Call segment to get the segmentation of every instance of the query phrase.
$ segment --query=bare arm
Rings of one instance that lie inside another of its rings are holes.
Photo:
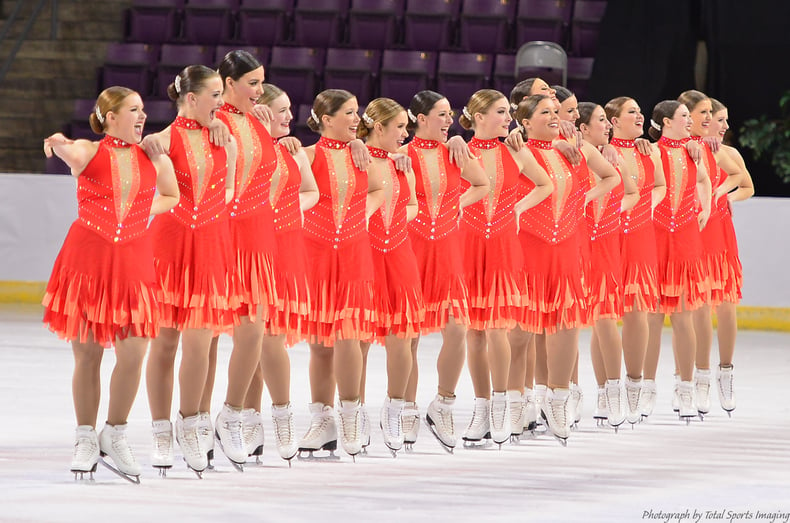
[[[226,167],[227,165],[225,191],[225,204],[229,203],[233,198],[235,191],[235,172],[238,148],[236,140],[231,136],[229,141],[225,146],[227,160]]]
[[[300,208],[302,212],[310,209],[318,202],[320,195],[310,163],[304,149],[300,149],[293,156],[299,168],[301,179],[299,194]]]
[[[472,185],[460,196],[459,207],[459,215],[464,208],[478,201],[487,195],[489,188],[489,180],[479,160],[475,160],[467,162],[466,166],[461,172],[461,177]]]
[[[167,155],[159,154],[151,160],[157,171],[157,179],[156,184],[158,193],[153,200],[150,214],[155,215],[167,212],[178,204],[180,196],[177,182],[172,162]]]
[[[714,202],[734,189],[740,186],[740,180],[745,174],[733,158],[726,152],[722,148],[714,155],[716,160],[717,166],[721,168],[728,176],[715,191],[714,196]]]
[[[522,148],[517,151],[508,149],[513,156],[516,162],[521,168],[520,172],[533,182],[535,186],[529,193],[515,204],[514,209],[517,222],[522,213],[538,204],[551,195],[554,188],[553,182],[547,173],[541,166],[534,157],[531,151],[526,148]]]
[[[368,192],[366,200],[366,210],[365,217],[367,222],[372,215],[385,203],[384,184],[383,170],[374,162],[371,163],[367,170],[368,176]]]
[[[753,181],[743,159],[743,158],[737,149],[733,147],[724,145],[723,148],[727,154],[731,157],[742,170],[742,176],[740,177],[738,186],[736,190],[728,194],[728,200],[731,202],[745,200],[753,196],[755,191]]]
[[[630,176],[626,175],[621,177],[623,184],[624,194],[621,203],[621,212],[627,211],[633,208],[638,202],[640,197],[638,183]]]
[[[407,218],[407,222],[412,221],[418,215],[418,202],[416,196],[416,183],[414,171],[410,169],[404,172],[410,190],[410,198],[406,208]]]
[[[697,169],[696,185],[698,198],[701,206],[701,210],[698,216],[698,221],[700,230],[704,229],[710,216],[712,192],[710,179],[705,169]]]
[[[663,200],[666,195],[667,188],[666,184],[666,180],[663,168],[663,163],[660,156],[660,152],[657,146],[654,146],[650,156],[654,164],[654,187],[652,192],[651,205],[651,210],[655,209],[658,204]]]
[[[46,157],[50,158],[54,154],[63,160],[71,170],[72,176],[78,177],[96,153],[98,149],[98,143],[82,139],[75,141],[67,138],[61,133],[55,133],[44,140],[44,152]]]
[[[586,159],[588,166],[597,176],[601,178],[601,181],[588,191],[585,197],[585,205],[591,201],[597,199],[613,190],[621,180],[620,174],[611,163],[609,163],[593,145],[586,142],[583,145],[581,150]]]

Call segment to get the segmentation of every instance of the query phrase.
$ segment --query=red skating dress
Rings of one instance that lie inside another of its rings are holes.
[[[620,235],[621,228],[620,217],[620,209],[624,192],[621,180],[614,189],[596,200],[589,202],[585,209],[585,217],[587,236],[590,242],[590,260],[589,267],[585,273],[586,290],[588,291],[588,321],[593,322],[598,319],[620,319],[623,314],[623,289]]]
[[[304,232],[307,257],[309,261],[308,280],[310,287],[311,307],[306,331],[308,342],[332,346],[336,340],[356,340],[371,341],[374,335],[373,285],[374,276],[369,237],[365,225],[365,211],[368,189],[367,174],[355,166],[346,143],[321,137],[316,145],[312,169],[319,189],[320,197],[318,203],[305,214]]]
[[[730,203],[725,195],[715,202],[721,217],[721,224],[724,235],[726,250],[726,265],[724,271],[724,284],[722,300],[729,303],[739,303],[742,297],[743,273],[742,265],[740,260],[736,234],[732,218]]]
[[[369,223],[369,232],[375,278],[374,285],[374,306],[376,313],[376,334],[379,342],[383,343],[386,336],[391,334],[403,338],[413,338],[419,335],[425,314],[420,275],[408,234],[406,209],[411,197],[411,193],[406,176],[403,172],[396,170],[394,161],[388,158],[388,153],[384,150],[368,146],[370,153],[374,158],[385,159],[385,162],[378,162],[385,171],[385,203],[371,217]]]
[[[550,197],[522,214],[519,236],[524,256],[529,300],[519,321],[521,328],[530,332],[553,334],[559,329],[577,328],[584,325],[587,317],[587,308],[579,258],[579,231],[582,213],[583,193],[578,189],[583,183],[578,169],[574,169],[562,155],[552,148],[552,142],[530,139],[527,143],[535,158],[552,179],[554,190]],[[522,182],[522,191],[531,190],[534,186],[530,180]]]
[[[450,162],[448,149],[437,141],[414,138],[409,142],[408,151],[415,172],[418,215],[409,225],[409,233],[420,274],[426,311],[422,330],[424,334],[438,331],[444,328],[451,315],[458,324],[469,325],[468,293],[464,282],[462,261],[463,251],[457,219],[459,210],[460,188],[460,169]]]
[[[579,258],[583,288],[589,302],[592,291],[590,287],[591,282],[592,260],[592,245],[590,236],[586,224],[586,209],[580,205],[579,207],[581,214],[579,218],[578,236]],[[574,200],[578,198],[583,205],[586,193],[590,191],[595,183],[594,174],[588,167],[585,156],[581,153],[581,161],[579,165],[573,168],[577,170],[578,181],[580,181],[577,191],[572,197]]]
[[[156,216],[151,223],[155,264],[159,285],[157,292],[160,310],[160,326],[178,329],[212,329],[216,335],[233,327],[234,312],[229,302],[228,296],[234,261],[228,226],[228,216],[225,201],[227,159],[225,149],[210,143],[207,129],[194,120],[177,117],[170,127],[170,157],[173,163],[180,193],[179,203],[167,213]]]
[[[273,212],[270,202],[271,176],[278,163],[272,139],[265,127],[253,116],[242,113],[232,105],[227,103],[215,114],[226,124],[237,141],[238,151],[236,162],[234,199],[229,204],[231,238],[235,257],[235,266],[230,295],[233,303],[238,303],[237,315],[241,317],[247,317],[252,321],[262,321],[269,325],[276,312],[278,297],[276,290],[275,271],[276,242],[274,233]]]
[[[306,256],[299,196],[301,184],[301,176],[298,165],[291,154],[279,143],[275,142],[275,151],[277,155],[277,168],[273,174],[270,198],[274,211],[274,222],[277,251],[280,262],[276,265],[277,275],[277,288],[279,299],[277,315],[273,322],[273,331],[278,334],[285,334],[287,343],[292,345],[304,339],[304,325],[308,318],[310,302],[306,268]]]
[[[156,169],[140,147],[106,135],[98,144],[97,152],[79,176],[77,188],[78,218],[72,225],[56,260],[43,299],[45,309],[43,322],[62,339],[86,343],[91,333],[95,342],[109,348],[116,340],[131,337],[155,337],[158,332],[159,315],[155,293],[156,281],[151,240],[147,227],[156,186]]]
[[[715,307],[724,301],[724,291],[730,272],[724,228],[721,202],[713,202],[713,196],[718,188],[727,178],[727,173],[720,169],[710,148],[702,139],[702,137],[692,136],[693,139],[699,143],[703,150],[703,154],[700,168],[706,169],[711,181],[711,211],[709,219],[705,227],[701,232],[702,244],[704,254],[703,257],[710,287],[710,305]],[[720,199],[726,204],[726,200],[726,196]]]
[[[520,170],[505,145],[497,139],[487,140],[473,138],[469,143],[470,149],[480,157],[480,162],[489,179],[489,192],[487,196],[464,209],[460,230],[464,249],[463,264],[465,281],[469,296],[470,328],[477,330],[514,328],[521,313],[522,301],[526,299],[526,281],[523,269],[524,261],[516,229],[516,223],[514,211],[519,187]],[[461,186],[468,187],[468,182],[464,181]]]
[[[696,197],[696,178],[697,168],[685,148],[682,141],[661,137],[658,142],[667,183],[667,194],[654,211],[654,219],[658,261],[658,277],[660,293],[659,313],[670,313],[696,309],[708,301],[709,289],[703,257],[702,242],[697,220]]]
[[[636,150],[634,141],[612,138],[610,142],[622,157],[631,156],[635,161],[636,172],[624,174],[632,177],[639,189],[639,200],[633,208],[623,213],[621,217],[621,251],[624,312],[640,311],[647,312],[657,312],[659,297],[657,274],[658,268],[655,231],[651,211],[652,197],[655,181],[654,175],[655,167],[649,155],[643,155]]]

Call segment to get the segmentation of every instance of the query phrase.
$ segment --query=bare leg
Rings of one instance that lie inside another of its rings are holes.
[[[336,340],[334,350],[334,367],[336,375],[338,394],[340,400],[359,400],[359,387],[361,379],[362,365],[362,356],[359,340]]]
[[[404,398],[411,373],[412,361],[412,354],[411,350],[412,340],[390,335],[385,339],[385,346],[387,354],[387,372],[388,380],[387,395],[393,399],[400,399]]]
[[[616,319],[606,318],[597,321],[594,329],[597,335],[599,342],[600,351],[605,371],[605,378],[614,380],[620,379],[621,375],[622,361],[622,344],[620,334],[617,327]]]
[[[419,336],[411,340],[411,368],[405,393],[404,400],[408,402],[416,402],[416,397],[418,385],[419,374],[417,352],[420,338]]]
[[[77,341],[72,341],[72,346],[75,362],[72,381],[72,392],[77,424],[95,427],[98,414],[101,392],[101,378],[100,373],[102,357],[105,349],[94,341],[91,333],[86,343],[81,343]]]
[[[536,383],[536,371],[537,363],[536,359],[537,349],[536,350],[537,342],[537,336],[530,333],[530,339],[527,348],[525,376],[524,384],[526,388],[532,389]]]
[[[142,365],[149,342],[149,338],[132,337],[122,340],[117,340],[115,345],[116,361],[112,374],[110,384],[109,404],[107,422],[111,425],[120,425],[125,424],[138,391],[142,372]]]
[[[262,398],[264,383],[262,364],[259,364],[256,368],[247,391],[243,405],[244,409],[253,409],[258,412],[261,412],[262,404]]]
[[[596,381],[599,387],[605,386],[606,376],[605,366],[602,353],[601,352],[600,344],[595,324],[593,326],[591,336],[591,345],[590,349],[591,355],[591,359]]]
[[[647,313],[642,311],[633,311],[624,314],[623,318],[622,339],[624,358],[627,376],[634,380],[640,380],[642,376],[646,353],[649,333],[648,326]]]
[[[228,371],[228,387],[225,402],[232,407],[239,409],[243,406],[244,400],[256,367],[260,361],[262,340],[265,328],[262,322],[251,322],[246,318],[242,318],[241,325],[235,327],[233,334],[234,346],[231,354]]]
[[[648,323],[648,342],[644,365],[644,378],[650,380],[655,380],[660,353],[661,343],[661,336],[663,328],[665,315],[662,313],[648,313],[647,317]]]
[[[737,324],[736,307],[735,303],[725,302],[716,307],[717,321],[717,331],[719,350],[719,355],[720,365],[725,367],[731,366],[733,361],[737,334]]]
[[[309,376],[311,391],[311,398],[312,402],[330,406],[334,405],[335,390],[334,359],[334,348],[325,346],[321,344],[310,344]]]
[[[578,384],[578,369],[579,363],[578,358],[579,358],[578,354],[578,350],[577,349],[577,354],[576,361],[574,365],[571,377],[571,382],[577,384]]]
[[[508,381],[511,356],[511,351],[506,329],[488,329],[486,333],[488,344],[489,362],[492,386],[492,390],[496,392],[506,392],[508,388]]]
[[[518,325],[507,334],[511,349],[511,355],[508,382],[508,390],[522,391],[525,385],[527,361],[527,350],[532,338],[532,334],[523,330]],[[531,382],[527,388],[532,388]]]
[[[676,347],[677,365],[681,381],[687,382],[692,381],[695,363],[696,347],[696,338],[694,330],[692,311],[683,311],[674,313],[670,316]]]
[[[467,348],[467,364],[473,385],[475,397],[490,399],[491,386],[490,379],[490,373],[487,347],[486,332],[481,330],[469,329],[466,334]]]
[[[712,349],[713,337],[713,331],[711,313],[711,309],[708,303],[698,309],[692,312],[693,327],[696,339],[696,368],[705,370],[710,369],[710,354]]]
[[[200,404],[200,412],[210,412],[215,378],[217,358],[218,336],[212,338],[208,359],[208,367],[205,386],[204,386]]]
[[[289,356],[285,346],[285,335],[275,336],[267,334],[263,336],[261,355],[260,359],[262,368],[264,381],[272,401],[273,405],[285,405],[289,403],[290,399],[290,379],[291,373]]]
[[[548,385],[549,379],[547,352],[547,348],[546,333],[542,334],[535,335],[536,352],[535,365],[535,384]]]
[[[360,346],[362,354],[362,369],[360,381],[359,391],[360,402],[365,404],[366,386],[367,364],[369,351],[370,349],[371,343],[367,342],[360,342]]]
[[[437,360],[438,382],[438,393],[446,397],[450,397],[454,396],[457,384],[464,365],[465,357],[465,339],[466,327],[456,322],[454,318],[450,317],[446,325],[442,331],[443,337],[443,343]]]
[[[193,416],[198,413],[208,370],[208,357],[210,349],[212,334],[211,329],[186,329],[182,335],[182,356],[179,373],[180,397],[180,412],[183,417]]]
[[[160,328],[159,335],[151,341],[146,368],[146,385],[150,411],[152,420],[169,420],[172,412],[172,400],[174,384],[174,363],[180,337],[179,331],[173,328]]]
[[[545,335],[548,372],[548,387],[552,389],[560,388],[565,389],[569,388],[571,377],[578,352],[578,328],[571,329],[561,329],[553,334]]]

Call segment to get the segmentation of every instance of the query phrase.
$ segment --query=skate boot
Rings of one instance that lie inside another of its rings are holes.
[[[407,451],[413,450],[413,446],[416,441],[419,432],[420,418],[419,411],[415,402],[404,402],[404,407],[401,415],[402,429],[404,437],[404,446]]]
[[[639,408],[639,403],[642,387],[641,381],[635,381],[626,375],[625,384],[626,408],[626,419],[632,426],[636,423],[640,421],[641,415]]]
[[[623,389],[618,378],[617,380],[607,380],[605,391],[609,425],[615,428],[616,433],[620,426],[625,420],[625,407],[623,399]]]
[[[569,389],[548,389],[545,400],[544,407],[545,420],[548,428],[563,446],[567,446],[567,438],[569,437],[571,429],[571,416],[569,404],[569,400],[571,393]]]
[[[485,439],[491,439],[490,428],[490,400],[483,398],[475,398],[473,414],[469,424],[462,437],[465,447],[474,447],[483,444]]]
[[[572,424],[571,425],[573,429],[578,428],[578,423],[581,421],[583,409],[583,392],[580,386],[575,383],[571,383],[570,386],[571,397],[569,403]]]
[[[299,443],[298,452],[301,459],[303,452],[309,453],[307,457],[313,458],[314,451],[325,450],[330,452],[330,458],[337,459],[334,452],[337,448],[337,440],[338,436],[335,419],[334,411],[332,407],[317,402],[309,404],[309,409],[312,415],[311,422],[309,427],[305,435]]]
[[[263,453],[264,445],[264,432],[263,421],[261,413],[252,408],[242,410],[242,434],[245,451],[248,457],[254,456],[256,464],[261,464],[261,457]]]
[[[225,404],[220,412],[217,416],[215,423],[215,437],[221,449],[231,463],[238,471],[243,472],[243,466],[248,455],[244,442],[243,435],[243,426],[242,411]]]
[[[166,477],[166,473],[173,465],[173,436],[172,425],[169,420],[155,420],[152,422],[153,434],[153,445],[151,458],[152,466],[159,470],[159,477]]]
[[[544,385],[537,384],[539,385],[535,385],[534,391],[534,395],[536,407],[537,419],[537,424],[543,424],[545,419],[545,399],[547,392],[547,387]]]
[[[696,405],[698,413],[701,419],[710,412],[710,389],[711,373],[709,369],[696,369],[694,380]]]
[[[113,425],[106,424],[99,436],[100,458],[107,456],[112,460],[114,466],[102,459],[99,461],[106,467],[121,477],[133,483],[140,484],[140,468],[132,452],[127,439],[126,432],[127,424],[113,426]]]
[[[511,442],[516,442],[518,441],[526,426],[526,401],[524,396],[519,390],[510,390],[508,393],[510,412]]]
[[[70,470],[74,473],[75,481],[84,479],[84,474],[88,472],[90,481],[93,481],[93,474],[96,470],[99,457],[99,445],[98,436],[92,426],[86,425],[77,426],[76,433],[76,440]]]
[[[511,415],[508,402],[508,397],[506,392],[493,392],[489,405],[489,420],[490,434],[493,441],[501,450],[501,445],[509,440],[511,436]]]
[[[452,453],[456,445],[457,439],[454,428],[453,411],[455,400],[455,396],[447,397],[437,394],[433,401],[429,405],[426,412],[425,421],[432,433],[447,452]]]
[[[202,479],[202,474],[208,465],[208,461],[207,452],[202,448],[199,434],[200,428],[199,423],[200,423],[198,414],[184,418],[179,412],[176,427],[176,439],[181,449],[185,461],[188,467],[195,472],[198,477]]]
[[[362,453],[367,454],[367,448],[370,444],[371,439],[370,434],[370,420],[367,409],[366,410],[366,405],[361,403],[360,406],[360,439],[362,447]]]
[[[536,402],[536,393],[531,389],[525,389],[524,399],[525,403],[524,414],[524,426],[525,430],[533,434],[538,423],[539,415],[538,406]]]
[[[272,405],[272,418],[277,448],[281,458],[287,461],[290,467],[291,461],[298,452],[298,446],[294,436],[295,433],[293,419],[293,415],[290,403],[282,406]]]
[[[403,399],[393,399],[386,397],[380,413],[380,424],[385,444],[395,458],[397,451],[402,449],[404,442],[404,434],[402,428],[402,415],[404,404]]]
[[[356,400],[340,400],[339,417],[339,433],[342,447],[352,458],[355,462],[355,456],[362,451],[362,418],[361,405],[358,399]]]
[[[726,411],[729,417],[731,417],[731,412],[736,408],[736,402],[733,384],[733,366],[732,365],[725,367],[720,365],[717,378],[719,399],[722,409]]]
[[[680,419],[686,421],[687,425],[690,423],[691,418],[697,416],[698,412],[695,404],[694,395],[694,384],[690,381],[686,382],[681,380],[678,385],[678,397],[679,409],[678,414]]]
[[[680,407],[679,391],[679,387],[680,379],[679,375],[675,374],[674,377],[674,382],[672,402],[672,408],[674,412],[678,412]]]
[[[597,388],[597,393],[596,404],[593,415],[594,420],[596,421],[596,425],[599,427],[603,426],[604,421],[608,419],[608,416],[606,400],[606,390],[605,386]]]
[[[654,409],[656,401],[656,384],[654,380],[643,379],[639,398],[640,412],[642,419],[646,418],[651,415]]]
[[[207,460],[207,469],[214,469],[212,462],[214,457],[214,433],[213,426],[211,422],[210,413],[206,412],[199,412],[198,416],[199,422],[199,429],[198,433],[201,441],[200,444],[201,448],[206,452]]]

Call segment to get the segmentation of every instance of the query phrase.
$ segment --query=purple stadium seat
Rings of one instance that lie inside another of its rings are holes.
[[[493,82],[493,88],[502,92],[508,95],[515,84],[515,55],[511,54],[497,54],[494,59]]]
[[[467,130],[462,127],[459,122],[459,117],[462,111],[463,105],[458,108],[453,110],[454,112],[453,122],[448,130],[448,138],[450,138],[457,135],[462,137],[467,143],[474,135],[474,130]]]
[[[258,59],[259,62],[263,65],[265,70],[268,68],[271,50],[267,47],[244,46],[234,45],[218,45],[215,50],[214,59],[213,63],[215,67],[222,61],[227,53],[236,50],[243,50],[248,52]]]
[[[607,2],[602,0],[576,0],[574,7],[571,32],[571,37],[573,53],[577,56],[594,57],[597,49],[599,26],[601,20],[606,10]]]
[[[382,65],[380,73],[380,96],[392,98],[406,107],[414,94],[421,90],[433,88],[435,74],[437,63],[437,54],[417,51],[384,50],[382,57]]]
[[[538,40],[555,42],[561,45],[565,43],[566,29],[570,21],[573,0],[520,0],[517,13],[515,48],[526,42]]]
[[[375,96],[374,88],[378,75],[381,59],[381,52],[374,50],[352,49],[328,49],[324,74],[324,88],[335,88],[348,90],[356,95],[361,107],[366,104]]]
[[[167,93],[167,87],[173,80],[175,76],[186,66],[199,64],[214,68],[214,48],[210,47],[195,45],[185,45],[163,44],[161,50],[160,60],[157,66],[157,76],[156,85],[154,92],[157,97],[163,100],[168,100]]]
[[[404,44],[407,49],[418,50],[441,50],[450,48],[453,44],[453,25],[460,9],[461,0],[410,0],[407,4],[404,16]]]
[[[382,49],[392,47],[396,41],[398,24],[404,10],[404,0],[352,0],[349,14],[348,31],[348,41],[352,47],[360,49]]]
[[[154,43],[159,44],[176,40],[180,32],[180,23],[185,0],[134,0],[131,6],[126,12],[126,40],[131,42]]]
[[[148,134],[158,132],[162,130],[172,123],[177,113],[177,111],[174,103],[168,100],[151,100],[144,103],[144,111],[147,116],[143,134]]]
[[[294,0],[242,0],[239,9],[238,32],[238,38],[244,45],[263,46],[269,47],[280,44],[290,39],[289,30],[289,22],[293,14]]]
[[[54,154],[51,158],[46,158],[45,165],[45,173],[49,174],[53,174],[70,175],[71,173],[70,168],[65,164],[66,163]],[[66,135],[69,136],[68,131],[66,131]]]
[[[125,86],[135,90],[144,97],[148,96],[151,91],[153,66],[158,62],[159,46],[154,44],[132,43],[109,43],[107,49],[102,74],[102,89],[115,85]]]
[[[511,28],[515,12],[516,1],[503,0],[495,2],[488,0],[464,0],[460,18],[460,45],[461,49],[468,52],[487,53],[502,52],[513,46],[509,44]]]
[[[343,29],[349,5],[349,0],[299,0],[294,11],[294,40],[297,45],[308,47],[330,47],[341,43],[343,38]]]
[[[445,52],[439,54],[437,74],[437,91],[446,96],[452,107],[461,107],[465,105],[471,95],[477,90],[489,87],[493,66],[493,56],[484,54],[464,53],[451,53]]]
[[[78,139],[82,138],[94,141],[102,137],[93,132],[90,127],[89,120],[89,116],[94,111],[95,103],[95,99],[75,99],[71,119],[69,123],[69,128],[66,133],[69,138],[74,139]]]
[[[292,105],[292,112],[294,116],[294,119],[291,125],[291,135],[297,138],[301,141],[303,146],[308,146],[317,142],[319,135],[311,130],[306,123],[309,116],[312,105],[306,104],[300,105]]]
[[[234,12],[238,10],[238,0],[189,0],[184,11],[183,33],[184,39],[188,44],[213,45],[230,41],[234,38],[235,28]]]
[[[543,41],[526,42],[520,47],[516,55],[515,82],[526,78],[539,77],[551,85],[557,84],[566,85],[567,57],[565,50],[556,43]]]
[[[293,105],[311,103],[319,90],[319,79],[323,73],[326,51],[321,49],[302,47],[272,47],[271,62],[267,74],[267,79],[287,92]]]
[[[589,90],[588,88],[593,69],[595,59],[590,57],[568,57],[567,86],[576,96],[579,101],[588,101]]]

